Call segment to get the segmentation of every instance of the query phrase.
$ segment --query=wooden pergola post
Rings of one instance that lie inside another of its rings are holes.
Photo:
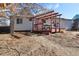
[[[55,32],[57,32],[57,23],[56,19],[58,12],[53,14],[55,15],[54,17],[55,21],[55,25],[54,23],[55,27]]]
[[[62,14],[57,15],[59,16],[59,33],[61,31],[60,26],[60,17]]]
[[[56,21],[53,22],[54,19],[55,21],[55,16],[51,17],[51,33],[53,28],[54,27],[52,27],[55,22]]]
[[[60,17],[62,14],[55,13],[55,32],[57,32],[57,24],[56,17],[59,16],[59,33],[60,31]]]
[[[55,27],[55,32],[57,32],[56,23],[56,17],[54,17],[55,21],[55,25],[54,23]]]

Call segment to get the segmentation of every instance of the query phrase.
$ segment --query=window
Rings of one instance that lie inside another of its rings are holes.
[[[29,20],[30,21],[32,21],[31,17]]]
[[[22,24],[23,23],[22,19],[18,18],[17,19],[17,24]]]

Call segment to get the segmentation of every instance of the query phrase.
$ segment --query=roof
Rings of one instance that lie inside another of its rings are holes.
[[[10,16],[10,18],[16,18],[14,17],[19,18],[17,17],[22,18],[26,18],[30,19],[31,17],[30,16],[20,15],[13,15],[15,16]]]
[[[71,19],[61,18],[62,20],[71,21],[73,20]]]

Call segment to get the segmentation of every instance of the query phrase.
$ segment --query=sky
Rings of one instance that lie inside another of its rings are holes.
[[[41,5],[45,7],[46,8],[50,9],[51,10],[55,10],[55,11],[60,13],[61,15],[62,13],[62,17],[65,18],[71,19],[77,14],[79,14],[79,3],[42,3]]]

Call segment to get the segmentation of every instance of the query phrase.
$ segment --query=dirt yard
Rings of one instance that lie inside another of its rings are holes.
[[[58,33],[47,35],[40,35],[32,33],[15,33],[15,34],[12,38],[12,36],[9,35],[11,34],[0,34],[0,55],[5,56],[77,56],[78,55],[79,57],[79,32],[71,32],[68,31],[64,33]]]

